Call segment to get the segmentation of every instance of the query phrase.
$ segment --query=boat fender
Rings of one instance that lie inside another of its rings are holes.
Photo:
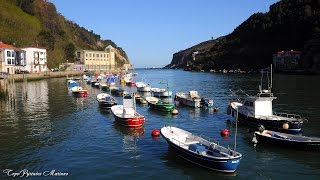
[[[289,129],[289,124],[287,123],[285,123],[282,125],[283,129]]]
[[[173,114],[171,115],[177,115],[178,114],[178,110],[177,109],[173,109],[171,113]]]
[[[220,136],[229,136],[229,130],[228,129],[225,129],[221,130],[220,134],[222,135]]]
[[[150,134],[154,137],[156,137],[160,136],[160,131],[157,129],[153,129],[152,133]]]

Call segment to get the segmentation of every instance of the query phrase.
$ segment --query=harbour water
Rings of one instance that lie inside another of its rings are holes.
[[[320,179],[320,155],[316,152],[308,152],[270,146],[254,145],[251,141],[254,134],[248,133],[246,127],[239,126],[237,136],[237,151],[244,155],[240,165],[235,174],[223,174],[204,169],[178,158],[171,152],[163,138],[151,138],[151,131],[155,128],[159,129],[165,125],[176,126],[214,139],[223,145],[233,148],[235,128],[232,124],[227,123],[226,109],[230,93],[229,89],[241,89],[250,94],[256,94],[260,80],[260,74],[219,74],[200,72],[189,72],[178,70],[136,70],[137,76],[134,81],[143,80],[155,87],[166,87],[160,81],[167,80],[173,93],[181,91],[197,90],[200,95],[214,99],[215,106],[219,107],[219,112],[213,112],[213,109],[200,109],[178,106],[179,114],[175,116],[148,109],[147,105],[137,105],[137,111],[145,116],[146,120],[144,127],[135,129],[130,129],[118,126],[114,121],[112,114],[106,110],[99,109],[96,97],[100,90],[85,84],[84,86],[89,92],[89,98],[78,98],[68,94],[65,77],[28,82],[28,100],[23,99],[22,83],[16,83],[16,107],[0,99],[0,179],[13,178],[3,171],[10,169],[13,173],[23,170],[41,174],[44,178],[44,172],[54,172],[68,173],[66,177],[60,175],[61,179],[180,179],[292,179]],[[280,75],[276,74],[273,79],[273,93],[279,98],[274,101],[274,111],[301,114],[309,120],[303,127],[303,135],[320,137],[320,93],[319,76],[306,76]],[[226,128],[230,130],[230,137],[220,137],[220,130]],[[123,87],[130,91],[135,91],[135,87]],[[116,98],[121,102],[121,97]]]

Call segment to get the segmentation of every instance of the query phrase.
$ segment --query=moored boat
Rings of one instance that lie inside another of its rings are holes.
[[[143,97],[137,93],[136,92],[134,96],[137,104],[147,104],[147,102],[144,97]]]
[[[71,92],[72,92],[74,96],[83,97],[87,97],[88,95],[88,91],[84,89],[80,86],[75,86],[71,88]]]
[[[128,127],[139,127],[143,125],[144,125],[145,120],[144,116],[136,112],[135,101],[134,96],[133,98],[132,94],[124,94],[123,101],[123,105],[116,105],[111,107],[112,114],[114,115],[115,121],[117,123],[120,125]]]
[[[190,91],[187,93],[181,92],[177,92],[175,96],[174,100],[179,102],[179,104],[187,105],[188,106],[197,108],[204,107],[213,107],[213,100],[205,98],[201,98],[198,94],[198,92],[193,90],[194,91]]]
[[[72,91],[71,90],[72,88],[78,86],[79,86],[78,82],[73,80],[68,80],[67,85],[68,86],[68,90]]]
[[[112,94],[116,96],[122,96],[124,94],[124,90],[117,87],[115,87],[111,89],[111,94]]]
[[[165,126],[160,131],[161,135],[167,142],[172,150],[180,157],[187,160],[192,163],[213,170],[223,172],[235,172],[240,163],[242,156],[240,153],[230,149],[231,148],[226,148],[212,141],[210,141],[201,137],[179,128],[170,126]]]
[[[154,97],[146,97],[146,101],[148,102],[148,106],[152,109],[158,110],[160,111],[171,112],[174,108],[174,104],[169,102],[166,102],[158,98]]]
[[[251,126],[251,128],[256,129],[262,124],[266,129],[284,132],[295,133],[300,132],[304,122],[306,119],[301,117],[300,115],[283,113],[277,113],[273,112],[272,105],[272,101],[276,98],[271,91],[271,87],[268,83],[268,89],[264,90],[262,88],[262,82],[259,88],[259,92],[254,96],[247,95],[243,98],[239,98],[232,100],[230,100],[228,108],[228,115],[230,115],[230,119],[234,119],[238,113],[240,123],[246,124]],[[235,94],[234,92],[231,93]]]
[[[135,84],[137,88],[137,91],[140,92],[150,92],[151,88],[152,87],[148,84],[143,83],[145,82],[136,82],[136,84]]]
[[[150,89],[153,96],[156,97],[171,97],[172,95],[172,91],[168,91],[167,89],[161,88],[152,88]]]
[[[102,93],[98,94],[96,98],[98,102],[100,107],[109,108],[110,108],[115,105],[117,105],[117,103],[116,99],[111,96],[110,94],[105,93]]]
[[[305,150],[320,151],[320,138],[316,137],[310,137],[299,135],[290,134],[267,130],[262,129],[261,131],[255,131],[254,133],[255,143],[262,144],[267,144],[281,146],[288,148],[294,149]]]

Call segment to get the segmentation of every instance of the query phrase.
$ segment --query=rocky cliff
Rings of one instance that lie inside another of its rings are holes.
[[[165,67],[170,68],[183,68],[191,70],[230,69],[235,69],[240,68],[245,70],[269,66],[272,62],[273,53],[283,50],[301,50],[303,53],[304,67],[311,69],[320,70],[320,0],[282,0],[270,6],[269,12],[263,13],[255,13],[235,29],[232,33],[214,40],[210,40],[199,44],[185,50],[175,53],[171,63]]]

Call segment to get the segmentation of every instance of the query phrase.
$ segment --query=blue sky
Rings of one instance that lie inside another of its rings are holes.
[[[125,50],[129,57],[130,61],[136,68],[143,67],[162,67],[170,63],[174,53],[210,39],[219,37],[230,33],[239,25],[254,13],[259,12],[267,12],[270,5],[279,0],[201,0],[194,1],[188,0],[92,0],[88,1],[80,0],[49,0],[57,6],[57,11],[63,15],[68,19],[100,35],[102,39],[110,39]]]

